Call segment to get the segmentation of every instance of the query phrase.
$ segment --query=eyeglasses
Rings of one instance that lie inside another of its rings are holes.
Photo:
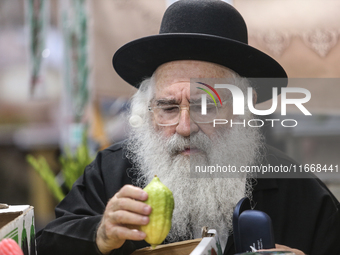
[[[202,111],[201,104],[190,104],[189,106],[171,105],[154,106],[154,107],[149,106],[149,111],[153,113],[156,123],[160,126],[169,126],[178,124],[180,119],[180,115],[182,110],[189,110],[190,118],[196,123],[212,123],[216,117],[218,113],[220,107],[218,107],[214,104],[209,104],[209,102],[206,106],[206,114],[203,116]]]

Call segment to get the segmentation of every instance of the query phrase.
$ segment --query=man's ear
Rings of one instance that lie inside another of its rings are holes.
[[[257,94],[255,90],[253,88],[252,92],[253,90],[253,104],[255,107],[257,100]]]

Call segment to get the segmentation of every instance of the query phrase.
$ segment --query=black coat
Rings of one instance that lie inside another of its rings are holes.
[[[291,179],[275,178],[258,178],[253,193],[254,209],[266,212],[272,219],[276,243],[284,245],[301,250],[307,254],[316,255],[333,255],[340,254],[340,207],[339,203],[322,182],[316,178],[297,178]],[[56,219],[48,224],[45,228],[37,234],[37,247],[38,255],[73,255],[100,254],[95,244],[95,234],[108,201],[124,184],[132,184],[133,174],[127,172],[132,166],[125,157],[123,146],[120,142],[97,154],[97,159],[86,168],[83,176],[77,180],[69,194],[55,209]],[[274,148],[267,147],[265,162],[274,165],[287,165],[296,164],[292,160]],[[149,245],[144,241],[126,241],[122,247],[110,254],[129,254],[138,249]],[[233,237],[231,234],[228,240],[224,254],[235,254]]]

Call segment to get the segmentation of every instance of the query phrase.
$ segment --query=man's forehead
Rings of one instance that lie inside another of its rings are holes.
[[[208,62],[191,60],[182,60],[180,61],[174,61],[166,63],[157,68],[155,72],[155,80],[157,89],[163,89],[168,86],[173,84],[180,83],[190,83],[190,79],[197,78],[220,78],[229,77],[232,75],[229,69],[220,65]]]

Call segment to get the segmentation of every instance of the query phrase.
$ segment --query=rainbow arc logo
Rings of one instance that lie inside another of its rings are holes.
[[[210,90],[214,92],[214,93],[217,97],[218,98],[221,105],[222,107],[222,102],[220,97],[216,90],[211,86],[202,82],[197,82],[197,83],[205,86],[210,89]],[[216,107],[217,105],[216,101],[212,93],[206,89],[199,87],[195,87],[202,90],[208,94],[213,100],[215,104]]]

